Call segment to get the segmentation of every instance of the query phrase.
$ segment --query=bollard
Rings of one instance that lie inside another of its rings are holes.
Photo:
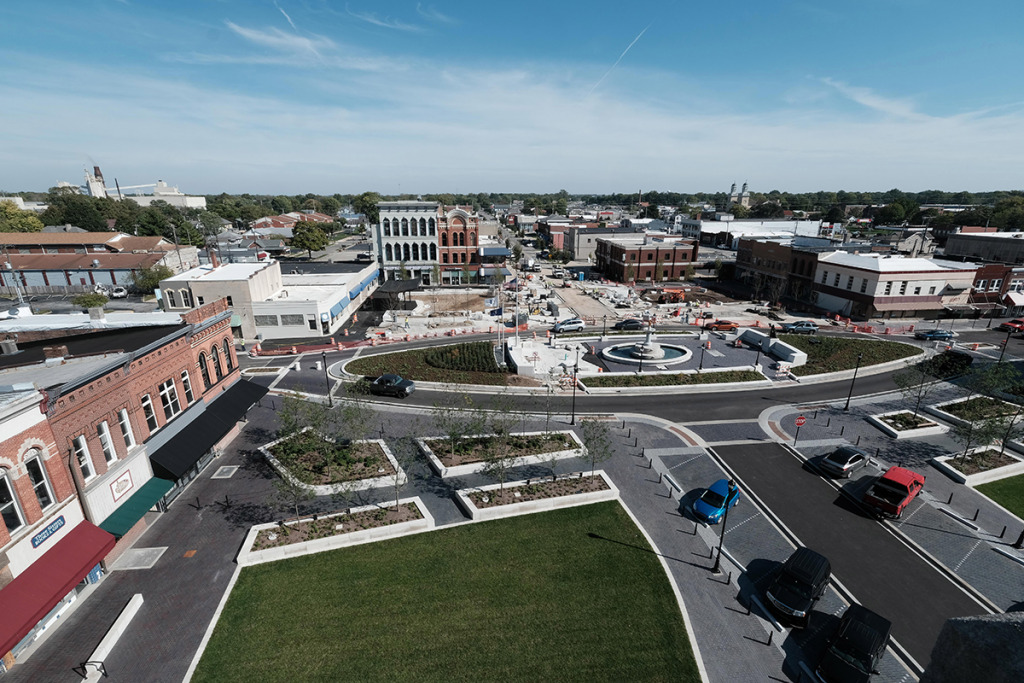
[[[658,483],[661,484],[663,483],[663,473],[659,473],[659,478]]]
[[[1006,534],[1007,527],[1005,524],[1000,535],[999,536],[1000,539],[1004,538],[1005,532]]]
[[[693,533],[692,535],[696,536],[698,531],[698,523],[695,519],[694,524],[694,528]]]
[[[948,499],[946,504],[949,505],[951,504],[953,497],[953,492],[950,492]]]
[[[826,426],[826,428],[830,427],[831,417],[829,417]]]
[[[625,421],[623,418],[621,428],[625,428]]]
[[[653,467],[653,458],[649,458],[651,459],[648,459],[648,469],[652,469]]]
[[[627,434],[627,438],[631,437],[631,427],[630,427]]]
[[[857,446],[859,446],[861,438],[861,435],[858,435],[856,443]]]
[[[767,646],[771,646],[773,640],[774,630],[770,630],[768,640],[766,644]]]
[[[812,420],[813,419],[816,420],[818,411],[816,410],[815,409]]]
[[[200,501],[198,495],[196,498],[196,508],[197,510],[201,509]]]
[[[635,437],[634,440],[634,447],[638,447],[638,437]]]
[[[1024,531],[1023,529],[1016,542],[1012,546],[1017,549],[1021,549],[1024,545]]]
[[[880,459],[880,447],[876,447],[876,459]]]
[[[844,436],[843,435],[845,431],[845,425],[844,425],[841,427],[840,436]]]
[[[976,511],[973,517],[972,516],[972,521],[977,521],[980,511],[980,508],[976,508]]]

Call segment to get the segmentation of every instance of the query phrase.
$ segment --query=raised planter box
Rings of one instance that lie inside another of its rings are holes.
[[[384,441],[379,439],[358,440],[352,443],[374,443],[378,444],[387,460],[395,470],[396,474],[386,474],[375,477],[352,480],[333,484],[315,485],[307,484],[297,479],[271,452],[271,448],[290,437],[286,437],[272,441],[259,448],[273,468],[285,479],[306,489],[312,491],[317,496],[324,496],[344,492],[357,491],[395,485],[394,476],[400,477],[400,484],[404,485],[407,480],[407,476]],[[307,431],[308,427],[301,431]]]
[[[966,426],[969,421],[957,416],[942,409],[944,407],[951,406],[980,398],[979,396],[975,396],[968,398],[962,398],[935,404],[925,406],[924,410],[929,413],[953,424],[962,425]],[[999,401],[1010,407],[1010,415],[1018,409],[1015,404],[1005,401]]]
[[[500,490],[501,484],[495,484],[456,491],[456,502],[473,521],[483,521],[570,507],[617,499],[619,498],[619,491],[602,470],[596,470],[593,475],[602,479],[609,488],[602,490],[526,501],[490,507],[478,508],[469,497],[469,493]],[[519,481],[504,484],[505,491],[528,485],[527,481]],[[589,478],[592,474],[584,473],[582,478]],[[558,479],[566,479],[575,478],[571,476]],[[542,481],[536,479],[532,482]]]
[[[969,475],[962,472],[956,467],[956,461],[960,455],[939,456],[931,459],[931,464],[937,469],[951,479],[959,483],[965,484],[971,487],[1024,473],[1024,459],[1008,450],[1003,453],[1015,462],[1014,463]],[[988,450],[999,450],[992,446],[985,446],[971,449],[970,453]]]
[[[571,430],[546,432],[515,432],[512,436],[530,436],[547,434],[565,434],[578,446],[574,448],[534,455],[523,456],[517,459],[517,465],[531,465],[542,464],[549,461],[575,457],[585,457],[587,449],[577,435]],[[427,441],[437,442],[440,437],[432,437],[428,439],[417,438],[416,442],[427,458],[430,466],[441,478],[462,476],[482,472],[486,467],[486,462],[482,461],[473,462],[449,467],[444,465],[428,445]],[[470,435],[465,438],[481,438],[489,435]]]
[[[399,499],[398,504],[414,504],[422,515],[421,519],[368,529],[342,533],[328,537],[260,550],[253,550],[257,537],[261,531],[279,528],[279,524],[273,522],[252,526],[236,559],[237,565],[248,566],[382,540],[398,537],[432,529],[436,524],[419,497]],[[346,512],[336,513],[319,517],[319,519],[329,519],[348,516],[350,514],[395,506],[395,501],[353,508]],[[312,520],[312,517],[294,521],[294,523]]]
[[[946,433],[945,432],[949,431],[949,426],[936,423],[918,428],[906,430],[898,430],[886,423],[881,418],[886,416],[909,412],[911,411],[899,410],[869,416],[867,421],[888,435],[896,439],[902,439]],[[919,412],[918,417],[922,417]]]

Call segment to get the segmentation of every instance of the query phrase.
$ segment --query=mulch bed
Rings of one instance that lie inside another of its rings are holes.
[[[296,435],[293,439],[302,439],[302,449],[297,453],[293,452],[295,447],[285,441],[277,444],[269,450],[272,455],[301,482],[311,485],[324,485],[393,475],[396,471],[377,442],[356,442],[344,447],[329,441]],[[325,448],[336,449],[343,454],[329,469],[325,463]]]
[[[493,437],[482,436],[462,439],[457,443],[454,455],[452,455],[449,440],[441,438],[422,439],[445,467],[449,467],[485,461],[487,454],[487,448]],[[577,448],[577,443],[564,433],[552,433],[547,435],[511,436],[510,441],[511,456],[516,458]]]
[[[253,546],[253,550],[260,550],[277,547],[369,529],[422,519],[423,515],[415,504],[408,503],[400,505],[316,519],[289,524],[280,524],[277,528],[260,530]]]
[[[1009,465],[1016,464],[1020,461],[1004,453],[989,449],[985,451],[970,454],[966,459],[954,458],[944,463],[965,475],[972,475]]]
[[[534,500],[544,499],[605,490],[610,488],[601,476],[563,477],[555,481],[539,480],[513,487],[505,487],[503,491],[498,489],[471,492],[467,495],[477,508],[484,508],[519,503]]]
[[[1012,415],[1018,408],[1017,406],[1003,401],[987,397],[976,397],[968,400],[939,407],[942,410],[963,420],[977,420]]]
[[[906,431],[914,429],[936,426],[936,423],[920,415],[915,418],[912,412],[902,412],[879,417],[879,419],[897,431]]]

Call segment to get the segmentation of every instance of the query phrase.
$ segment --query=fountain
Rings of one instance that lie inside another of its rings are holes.
[[[670,365],[680,363],[689,359],[692,355],[690,351],[683,347],[669,344],[660,344],[654,340],[654,326],[649,324],[644,340],[635,343],[617,344],[602,350],[601,355],[607,360],[614,362],[641,365],[645,362],[654,361],[662,365]]]

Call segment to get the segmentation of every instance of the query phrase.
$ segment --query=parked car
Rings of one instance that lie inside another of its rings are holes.
[[[840,478],[848,478],[856,471],[864,467],[868,460],[868,454],[863,450],[853,446],[841,446],[831,453],[823,457],[819,463],[819,467],[828,474]]]
[[[578,318],[571,318],[556,322],[552,330],[557,333],[572,332],[577,332],[582,331],[585,327],[584,321]]]
[[[357,262],[370,262],[374,259],[370,252],[359,252],[356,256]]]
[[[806,320],[788,323],[784,323],[781,327],[781,331],[785,333],[800,334],[817,334],[819,327],[815,322]]]
[[[1019,332],[1024,331],[1024,319],[1013,319],[1013,320],[1001,323],[997,329],[1004,331],[1010,331]]]
[[[799,547],[785,562],[767,590],[766,595],[770,609],[783,620],[796,627],[805,627],[809,624],[810,614],[814,602],[818,600],[825,590],[831,577],[831,568],[828,559],[822,555],[806,547]]]
[[[953,332],[949,330],[939,329],[933,329],[929,330],[921,330],[915,331],[915,338],[925,340],[951,340],[954,336]]]
[[[613,330],[640,330],[645,328],[645,324],[642,320],[631,318],[616,322],[613,326]]]
[[[719,320],[705,325],[706,329],[714,331],[734,331],[738,329],[739,325],[734,322],[726,320]]]
[[[731,490],[729,479],[720,479],[709,486],[693,503],[692,510],[697,518],[709,524],[716,524],[721,521],[726,509],[733,507],[738,504],[740,497],[740,488],[733,483]]]
[[[392,396],[402,398],[408,397],[415,389],[415,385],[413,381],[405,379],[398,375],[392,374],[384,374],[371,381],[370,386],[370,392],[375,395]]]
[[[892,626],[890,621],[866,608],[857,604],[852,604],[845,612],[837,630],[832,636],[816,670],[817,675],[827,683],[866,683],[872,675],[878,673],[876,667],[889,644]]]
[[[925,476],[901,467],[895,466],[889,468],[882,476],[877,479],[864,495],[863,501],[876,515],[899,518],[912,500],[923,488],[925,481]]]

